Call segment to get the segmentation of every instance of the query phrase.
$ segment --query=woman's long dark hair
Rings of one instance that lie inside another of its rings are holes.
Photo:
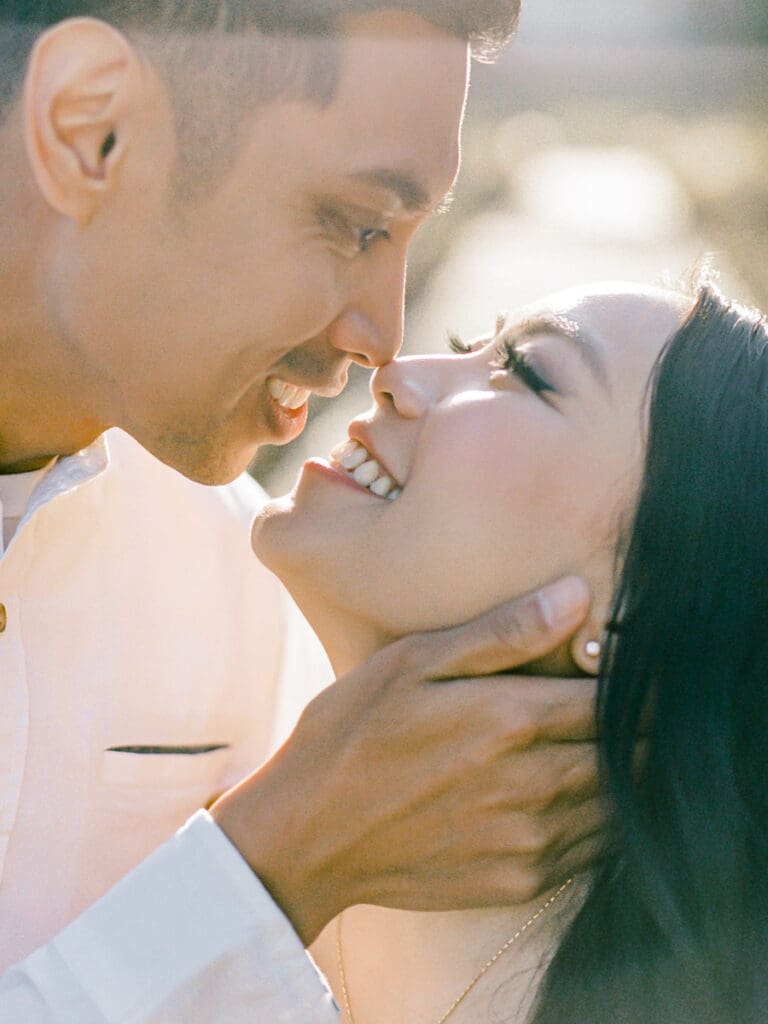
[[[598,712],[604,782],[612,823],[612,849],[579,913],[567,931],[546,974],[533,1015],[534,1024],[768,1024],[768,327],[764,318],[724,300],[711,285],[703,285],[687,320],[665,346],[652,376],[646,463],[636,513],[627,541],[599,685]],[[633,767],[643,715],[651,721],[641,772]]]

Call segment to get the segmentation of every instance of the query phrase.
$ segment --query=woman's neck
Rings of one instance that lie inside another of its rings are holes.
[[[575,914],[586,890],[584,877],[561,894],[538,923],[540,908],[557,893],[557,888],[526,905],[428,914],[374,907],[353,907],[344,913],[344,958],[358,1024],[389,1024],[396,1020],[435,1020],[495,952],[526,924],[526,936],[472,992],[472,997],[456,1016],[457,1023],[494,1017],[493,1007],[500,990],[513,1022],[526,1020],[543,970],[561,934]],[[346,610],[318,605],[316,595],[300,595],[292,586],[292,592],[325,649],[338,677],[351,671],[395,639]],[[337,945],[337,922],[332,922],[313,945],[313,954],[341,1000],[343,996]],[[562,652],[546,667],[566,674]],[[535,914],[536,928],[527,929]]]
[[[318,600],[316,591],[310,590],[304,592],[300,581],[291,580],[290,591],[321,643],[331,663],[337,678],[348,673],[370,658],[384,647],[398,639],[401,633],[388,633],[371,621],[353,613],[349,610]],[[570,678],[586,675],[576,663],[571,653],[569,643],[565,642],[545,655],[524,665],[509,666],[527,675]]]
[[[318,633],[322,644],[325,649],[337,678],[350,672],[374,655],[379,650],[387,644],[387,639],[378,635],[375,631],[362,629],[351,624],[347,629],[335,634],[333,638],[326,640],[322,634]]]
[[[317,599],[317,593],[310,587],[306,592],[300,582],[292,579],[289,587],[291,594],[319,639],[330,661],[336,678],[349,673],[397,637],[385,633],[369,621],[355,615],[348,610]]]

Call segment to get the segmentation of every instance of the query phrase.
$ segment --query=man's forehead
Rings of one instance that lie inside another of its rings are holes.
[[[403,212],[418,214],[428,212],[440,202],[451,187],[458,168],[460,129],[467,89],[469,57],[466,43],[428,25],[417,39],[386,35],[382,51],[375,48],[380,39],[356,36],[349,39],[336,96],[327,110],[331,135],[338,147],[336,156],[351,184],[387,192]]]
[[[462,104],[467,85],[470,54],[468,43],[414,16],[401,14],[408,24],[417,23],[422,27],[418,33],[357,31],[343,37],[338,91],[343,96],[345,89],[356,100],[391,95],[396,99],[400,97],[411,103],[428,101],[437,105]],[[428,84],[428,92],[408,95],[408,90]],[[363,22],[362,17],[351,20]]]
[[[259,106],[254,118],[248,161],[250,167],[278,161],[284,170],[276,187],[287,193],[298,188],[318,194],[342,192],[351,199],[372,204],[384,214],[419,217],[435,208],[452,187],[459,164],[459,134],[466,93],[469,60],[468,47],[463,41],[425,22],[412,40],[402,33],[349,33],[340,47],[336,88],[330,102],[318,104],[305,97],[282,96]],[[378,39],[387,51],[375,51],[386,59],[371,60],[367,47]],[[401,15],[411,25],[414,16]],[[363,23],[363,15],[353,21]]]

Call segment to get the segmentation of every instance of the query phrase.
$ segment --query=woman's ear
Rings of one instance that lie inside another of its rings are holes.
[[[144,86],[145,77],[137,54],[124,36],[106,23],[92,18],[74,18],[59,23],[40,36],[31,54],[25,85],[24,117],[27,152],[36,181],[47,202],[61,214],[81,224],[87,223],[116,184],[116,171],[130,142],[131,116]]]
[[[608,619],[607,610],[593,606],[586,621],[570,641],[570,655],[574,663],[584,672],[594,676],[598,674],[603,651],[606,626]]]

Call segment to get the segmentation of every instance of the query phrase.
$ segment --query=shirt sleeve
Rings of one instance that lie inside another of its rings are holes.
[[[292,927],[234,847],[205,811],[200,811],[180,831],[58,935],[0,978],[0,1024],[168,1024],[340,1024],[337,1004]]]

